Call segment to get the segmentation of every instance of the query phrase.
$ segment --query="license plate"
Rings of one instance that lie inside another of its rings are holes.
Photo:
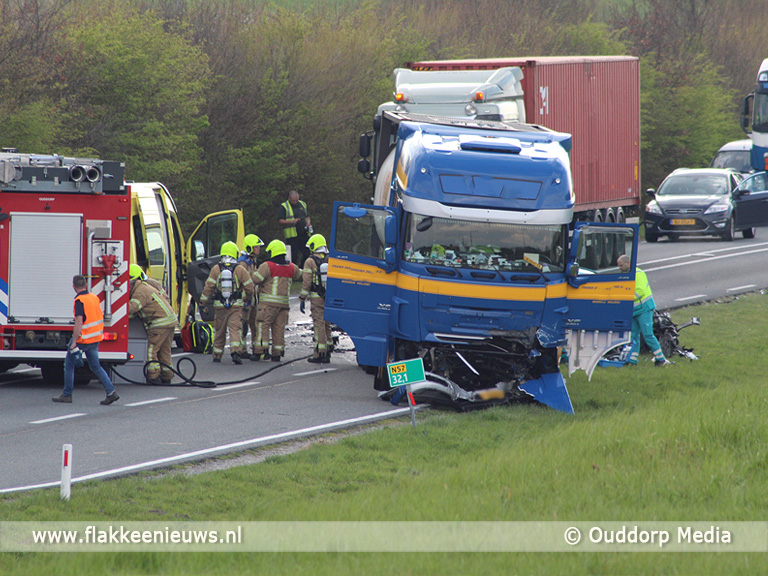
[[[694,220],[696,219],[673,219],[672,218],[671,223],[673,226],[677,226],[694,225],[696,221]]]

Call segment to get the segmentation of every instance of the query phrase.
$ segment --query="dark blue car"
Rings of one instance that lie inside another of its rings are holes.
[[[647,190],[651,200],[646,207],[644,224],[646,241],[655,242],[662,236],[667,236],[672,242],[684,236],[714,235],[726,240],[732,240],[737,232],[741,232],[744,238],[753,238],[757,227],[768,226],[768,180],[764,171],[745,178],[743,174],[731,169],[704,168],[700,169],[681,168],[671,173],[662,183],[658,190]]]

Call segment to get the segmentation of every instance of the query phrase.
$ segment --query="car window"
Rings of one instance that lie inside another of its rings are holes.
[[[657,193],[660,196],[682,195],[685,196],[700,196],[723,195],[729,193],[729,185],[728,174],[716,174],[684,173],[669,176],[662,184]]]
[[[755,175],[746,179],[743,183],[740,184],[740,188],[745,189],[751,192],[759,192],[763,191],[768,190],[768,180],[766,177],[766,173],[762,172]]]
[[[751,165],[750,150],[733,150],[731,151],[721,151],[716,154],[710,165],[713,168],[731,168],[741,172],[751,172]]]

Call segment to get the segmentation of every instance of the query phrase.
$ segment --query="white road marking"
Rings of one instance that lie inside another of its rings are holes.
[[[681,302],[689,300],[697,299],[702,298],[706,296],[706,294],[700,294],[696,295],[682,298],[678,298],[674,300],[677,302]]]
[[[321,374],[327,372],[335,371],[337,369],[333,368],[326,368],[328,369],[315,370],[306,372],[296,373],[292,376],[303,376],[308,375]]]
[[[133,407],[146,405],[156,403],[169,401],[176,400],[176,397],[166,397],[144,401],[125,404],[123,405]]]
[[[193,459],[217,453],[240,449],[251,448],[262,445],[308,436],[376,421],[410,414],[410,408],[400,408],[379,413],[329,423],[297,430],[240,441],[160,459],[140,463],[86,475],[71,479],[73,483],[123,474],[143,469],[158,467],[185,460]],[[22,486],[4,489],[0,489],[0,494],[20,491],[59,486],[61,482],[56,481],[34,485]],[[422,405],[425,409],[427,405]]]
[[[708,264],[715,260],[726,258],[733,258],[746,255],[765,252],[768,251],[768,247],[763,249],[753,250],[737,253],[739,254],[727,254],[716,256],[710,258],[684,262],[680,262],[663,266],[659,266],[654,268],[647,268],[644,266],[650,262],[641,263],[642,268],[646,273],[671,268],[677,268],[683,266],[697,264]],[[683,255],[685,256],[674,257],[666,259],[653,261],[649,263],[669,261],[696,255]]]
[[[52,422],[62,420],[69,419],[86,415],[86,413],[76,413],[52,418],[41,420],[29,422],[31,424],[40,424]]]
[[[729,288],[727,290],[728,292],[735,291],[739,291],[746,290],[748,289],[757,287],[757,285],[751,284],[750,285],[746,285],[737,287]]]
[[[217,386],[211,389],[213,391],[224,391],[254,385],[259,384],[259,381],[253,381],[237,384],[221,386]]]

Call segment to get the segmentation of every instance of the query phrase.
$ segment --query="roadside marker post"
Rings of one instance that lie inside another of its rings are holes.
[[[72,450],[72,444],[64,444],[62,451],[62,463],[61,486],[61,499],[69,501],[71,492]]]
[[[415,403],[411,391],[411,384],[426,381],[423,363],[421,358],[415,359],[396,362],[387,364],[387,372],[391,388],[400,387],[405,387],[406,394],[411,414],[412,426],[416,428],[415,409]]]

